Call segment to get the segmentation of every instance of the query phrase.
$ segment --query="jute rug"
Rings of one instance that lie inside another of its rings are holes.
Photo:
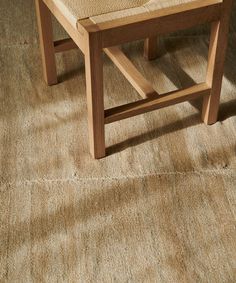
[[[0,282],[176,282],[236,282],[236,42],[235,23],[233,17],[223,85],[219,122],[210,127],[203,124],[200,118],[201,101],[174,106],[113,124],[106,127],[108,157],[98,161],[93,160],[88,153],[88,142],[84,63],[82,54],[76,49],[56,56],[60,83],[48,88],[43,81],[33,1],[27,0],[0,1],[0,200]],[[204,80],[209,39],[207,30],[201,28],[161,38],[160,47],[160,58],[152,62],[146,62],[142,57],[142,42],[125,45],[124,50],[140,70],[154,85],[160,94]],[[140,98],[110,61],[104,55],[105,103],[107,108]],[[55,22],[56,37],[61,38],[64,34]]]

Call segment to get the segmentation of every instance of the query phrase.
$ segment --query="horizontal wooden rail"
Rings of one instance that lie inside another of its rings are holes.
[[[54,42],[54,48],[56,53],[67,51],[69,50],[78,48],[78,47],[75,43],[71,38],[67,38],[65,39],[59,40]]]
[[[112,47],[104,49],[104,51],[112,61],[115,64],[125,77],[143,98],[151,97],[155,95],[158,95],[156,91],[154,90],[152,86],[143,76],[136,68],[132,63],[121,50],[120,48],[116,47]]]
[[[138,15],[130,16],[121,19],[113,20],[107,22],[95,24],[89,19],[82,20],[78,21],[78,28],[81,24],[88,32],[101,32],[102,34],[104,48],[118,45],[123,43],[146,38],[149,38],[158,34],[162,34],[174,32],[184,29],[187,29],[201,24],[213,22],[219,20],[222,12],[222,0],[199,0],[179,5],[161,9],[151,12],[146,12]]]
[[[80,32],[74,27],[72,22],[58,9],[57,4],[53,3],[56,1],[48,0],[43,0],[46,5],[49,9],[53,15],[63,27],[68,34],[73,40],[83,53],[85,54],[87,49],[86,43],[86,39],[85,34],[84,34]]]
[[[203,96],[210,95],[210,87],[205,83],[201,83],[186,89],[180,90],[155,97],[149,98],[134,102],[124,105],[109,109],[105,110],[105,122],[106,124],[110,123],[135,116],[141,114],[148,112],[182,102],[195,99]]]
[[[158,18],[162,19],[172,17],[175,15],[179,15],[184,13],[191,14],[196,14],[198,10],[204,9],[206,11],[211,11],[209,16],[212,17],[218,9],[222,7],[223,0],[195,0],[189,2],[170,6],[165,8],[160,8],[153,11],[140,13],[140,14],[128,16],[124,18],[120,18],[109,21],[102,22],[95,25],[100,29],[98,30],[103,30],[135,23],[140,23],[140,21],[146,21]]]

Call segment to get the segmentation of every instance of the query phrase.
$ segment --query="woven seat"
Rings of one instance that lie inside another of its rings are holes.
[[[137,15],[145,12],[149,12],[164,8],[195,1],[193,0],[118,0],[99,0],[101,1],[93,0],[52,0],[54,3],[61,11],[70,21],[75,27],[78,20],[89,18],[95,23],[99,23],[117,19],[132,15]]]
[[[233,0],[35,0],[37,13],[44,74],[45,79],[49,86],[58,83],[57,76],[55,54],[76,48],[80,49],[84,55],[85,60],[88,118],[90,152],[94,158],[101,158],[106,155],[105,132],[105,125],[111,123],[190,100],[199,98],[203,98],[202,115],[203,121],[209,125],[214,124],[217,120],[219,107],[224,61],[226,52],[230,15]],[[158,37],[164,34],[194,27],[203,24],[211,24],[211,33],[209,49],[209,57],[205,80],[187,88],[161,94],[154,87],[140,72],[122,50],[121,44],[144,39],[144,58],[151,61],[158,57]],[[105,108],[104,103],[103,76],[103,55],[104,51],[138,93],[142,99],[110,108]],[[70,37],[54,41],[51,14],[55,16]]]

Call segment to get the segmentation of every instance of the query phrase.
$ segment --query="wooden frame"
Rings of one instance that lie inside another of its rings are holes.
[[[218,113],[224,62],[227,44],[227,38],[232,0],[199,0],[176,6],[138,15],[96,24],[89,19],[84,19],[77,22],[77,27],[73,26],[69,20],[63,15],[52,0],[35,0],[37,13],[45,80],[49,85],[57,83],[56,72],[55,53],[79,47],[85,56],[89,133],[90,143],[90,152],[94,158],[101,158],[105,156],[105,124],[124,119],[150,111],[203,96],[203,103],[202,118],[206,124],[212,124],[216,122]],[[158,46],[157,35],[193,27],[210,22],[212,26],[209,53],[209,58],[206,81],[193,87],[161,95],[156,92],[151,85],[138,71],[117,46],[130,41],[145,39],[144,50],[144,56],[149,60],[155,59],[158,55]],[[104,109],[103,87],[103,68],[102,55],[103,51],[105,52],[141,96],[142,100],[110,109]],[[54,42],[52,34],[51,17],[50,12],[54,15],[67,32],[71,38]]]

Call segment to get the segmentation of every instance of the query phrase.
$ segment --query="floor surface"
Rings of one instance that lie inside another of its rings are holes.
[[[84,62],[82,54],[76,49],[56,56],[60,83],[50,88],[43,82],[33,0],[0,1],[0,177],[0,282],[161,282],[236,282],[236,33],[235,8],[233,14],[223,85],[219,122],[212,126],[202,124],[200,112],[201,101],[188,102],[112,124],[106,127],[107,157],[98,161],[93,160],[88,153],[88,143]],[[149,63],[142,58],[142,42],[125,45],[124,50],[143,74],[150,80],[158,91],[162,93],[204,81],[209,37],[206,29],[198,29],[163,37],[159,45],[161,57]],[[139,99],[137,94],[110,61],[104,55],[105,107],[110,107]],[[55,22],[56,37],[63,37],[63,33]]]

